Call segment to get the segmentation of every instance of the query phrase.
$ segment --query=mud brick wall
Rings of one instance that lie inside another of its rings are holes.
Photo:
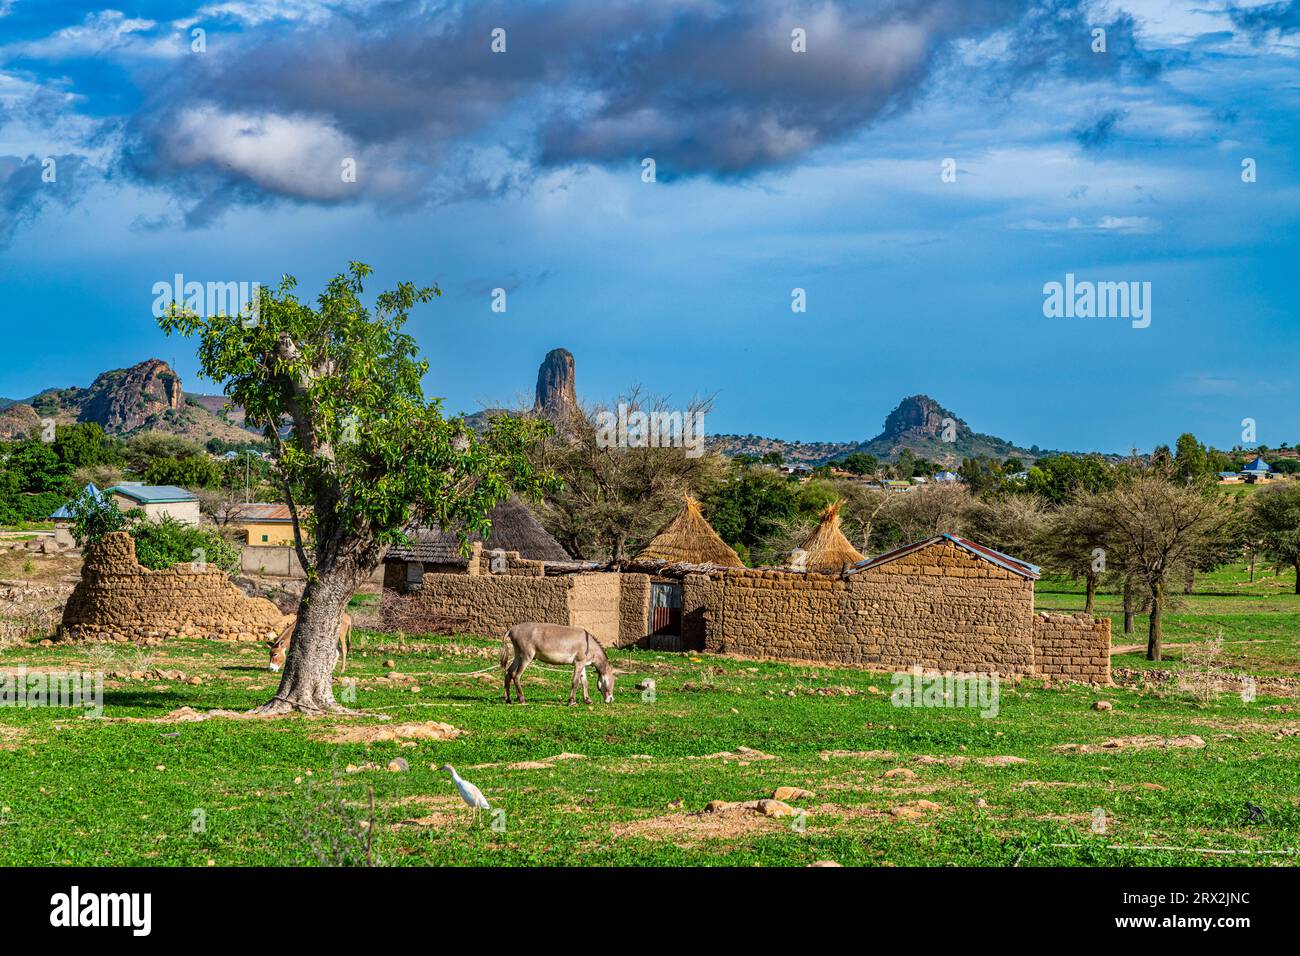
[[[1040,613],[1034,617],[1034,640],[1039,675],[1058,680],[1076,682],[1111,683],[1110,659],[1111,643],[1111,623],[1108,618],[1096,619],[1082,612],[1071,615]]]
[[[726,571],[710,575],[708,584],[694,582],[689,603],[701,603],[707,651],[896,668],[916,665],[943,670],[995,672],[1006,675],[1034,673],[1033,582],[943,543],[843,579],[835,575],[799,574],[781,571]]]
[[[620,605],[621,575],[614,571],[562,576],[568,585],[568,617],[563,623],[588,630],[605,647],[617,646],[621,631]]]
[[[569,583],[566,576],[543,577],[503,574],[426,574],[418,591],[385,588],[381,598],[381,626],[389,631],[400,630],[415,633],[446,633],[449,629],[483,636],[502,636],[515,624],[533,621],[567,623],[569,616]]]
[[[853,659],[892,668],[919,665],[925,668],[1010,675],[1033,673],[1035,668],[1033,633],[1033,582],[944,542],[848,577],[845,612],[847,637]]]
[[[620,573],[620,587],[618,611],[619,623],[618,639],[615,646],[630,646],[641,640],[646,635],[649,609],[651,575],[639,573]]]
[[[186,562],[165,570],[144,569],[136,559],[134,540],[124,532],[110,534],[86,555],[81,579],[67,602],[62,619],[61,636],[71,641],[84,639],[125,641],[182,636],[236,640],[247,642],[262,641],[274,636],[283,617],[275,605],[264,599],[246,597],[219,568],[211,567],[197,572]]]

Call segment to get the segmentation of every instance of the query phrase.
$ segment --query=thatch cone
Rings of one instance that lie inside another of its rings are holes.
[[[684,507],[673,519],[669,521],[637,555],[633,561],[663,561],[669,563],[712,564],[727,567],[744,567],[743,563],[737,554],[717,533],[702,515],[699,504],[692,496],[686,494]]]
[[[822,515],[819,525],[800,547],[806,554],[805,569],[811,571],[838,571],[864,560],[864,556],[853,547],[840,529],[840,515],[841,501],[836,501],[827,506]]]

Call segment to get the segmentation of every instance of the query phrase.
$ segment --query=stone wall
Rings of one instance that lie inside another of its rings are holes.
[[[1060,681],[1110,683],[1111,621],[1107,618],[1095,619],[1081,612],[1071,615],[1040,613],[1034,617],[1034,636],[1038,674]]]
[[[621,631],[620,606],[620,575],[615,572],[597,572],[593,573],[566,575],[561,578],[569,584],[567,624],[586,629],[606,647],[617,646]]]
[[[134,540],[124,532],[107,535],[98,547],[88,550],[80,581],[65,606],[60,632],[61,638],[128,641],[179,636],[240,640],[250,642],[273,638],[283,617],[275,605],[264,599],[246,597],[222,571],[212,566],[196,572],[190,564],[182,563],[165,570],[146,570],[136,559]]]

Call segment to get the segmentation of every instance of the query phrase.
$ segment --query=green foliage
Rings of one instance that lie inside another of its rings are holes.
[[[84,491],[69,503],[68,509],[72,517],[71,533],[78,546],[85,548],[96,546],[108,533],[125,530],[140,511],[136,509],[124,514],[111,499],[95,497]]]
[[[106,434],[96,422],[57,426],[53,448],[59,459],[73,468],[107,465],[119,465],[124,462],[123,445],[121,441]]]
[[[135,540],[137,560],[145,567],[157,570],[168,568],[178,563],[204,563],[217,567],[231,575],[237,573],[240,567],[240,553],[238,549],[211,531],[197,527],[182,525],[169,516],[158,522],[140,520],[132,524],[129,531]]]
[[[277,451],[278,473],[289,488],[299,489],[313,509],[307,527],[316,545],[317,573],[347,564],[349,577],[377,564],[380,545],[404,541],[404,530],[416,523],[430,523],[476,533],[488,531],[487,512],[514,491],[536,498],[558,484],[552,476],[535,468],[524,451],[552,429],[543,420],[497,415],[482,436],[475,435],[461,419],[445,420],[440,400],[425,402],[420,384],[428,363],[417,359],[417,342],[402,330],[412,308],[441,294],[436,287],[418,288],[408,282],[377,296],[374,314],[362,304],[363,283],[372,269],[354,261],[346,272],[331,279],[312,307],[296,298],[296,280],[286,275],[277,288],[260,288],[256,322],[237,316],[199,316],[174,306],[159,321],[165,332],[197,336],[201,374],[219,384]],[[279,433],[286,418],[293,423],[288,438]]]
[[[861,452],[854,452],[832,463],[843,470],[859,475],[874,475],[880,465],[874,456]]]
[[[1029,469],[1025,489],[1029,493],[1037,495],[1053,505],[1059,505],[1080,491],[1094,493],[1103,491],[1114,486],[1116,479],[1115,471],[1110,464],[1100,457],[1088,456],[1059,455],[1040,459]]]
[[[1292,481],[1284,485],[1260,490],[1251,500],[1251,530],[1256,534],[1265,552],[1278,562],[1288,564],[1300,569],[1300,482]],[[1300,594],[1300,580],[1296,586]]]
[[[174,485],[187,488],[214,488],[220,485],[224,470],[222,465],[205,456],[195,455],[182,458],[165,457],[152,459],[143,471],[143,476],[146,483],[154,485]]]
[[[159,432],[142,432],[132,437],[127,443],[125,449],[126,464],[135,475],[145,476],[152,462],[158,459],[173,459],[177,460],[203,456],[203,449],[198,445],[182,437]]]

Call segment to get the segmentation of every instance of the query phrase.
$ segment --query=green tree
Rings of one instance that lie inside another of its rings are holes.
[[[1094,456],[1059,455],[1040,459],[1028,471],[1025,492],[1039,496],[1052,505],[1060,505],[1078,493],[1099,492],[1113,486],[1116,477],[1114,470],[1104,459]]]
[[[861,452],[854,452],[833,463],[840,468],[853,474],[866,476],[875,474],[879,466],[877,459],[872,455]]]
[[[1296,571],[1295,593],[1300,595],[1300,482],[1290,481],[1285,484],[1262,489],[1252,496],[1250,520],[1251,530],[1265,553],[1280,564],[1290,564]]]
[[[1185,481],[1197,480],[1209,473],[1209,458],[1206,448],[1190,433],[1184,433],[1178,438],[1175,448],[1174,463],[1175,473],[1178,478]]]
[[[770,471],[758,469],[740,469],[719,489],[706,495],[703,502],[709,521],[722,538],[734,547],[742,546],[751,559],[758,563],[769,563],[777,558],[770,544],[781,536],[788,523],[798,514],[799,486]]]
[[[60,425],[56,427],[54,450],[59,459],[74,468],[104,465],[117,465],[123,462],[122,444],[119,440],[106,435],[99,424],[93,423],[80,423],[69,425]]]
[[[352,593],[376,569],[389,545],[407,540],[406,533],[425,522],[461,531],[489,532],[488,511],[515,491],[534,498],[557,486],[554,477],[535,468],[525,451],[552,428],[542,420],[496,415],[481,436],[473,434],[462,418],[444,419],[440,400],[426,401],[420,384],[428,363],[417,359],[417,342],[403,330],[411,308],[440,294],[436,287],[419,288],[408,282],[378,295],[373,314],[360,300],[370,266],[355,262],[328,282],[313,307],[295,297],[296,280],[286,275],[277,288],[260,288],[256,320],[238,316],[200,317],[174,306],[159,320],[164,331],[197,336],[201,374],[219,385],[276,449],[276,465],[293,523],[295,543],[308,576],[279,690],[261,712],[278,713],[295,709],[315,713],[341,710],[331,692],[339,622]],[[315,553],[306,555],[297,487],[313,508],[308,523]],[[285,420],[292,424],[286,437],[278,430]]]
[[[95,497],[84,491],[69,503],[68,509],[72,518],[71,533],[78,546],[87,549],[95,547],[107,534],[128,529],[133,520],[144,513],[139,509],[132,509],[124,514],[111,499]]]

